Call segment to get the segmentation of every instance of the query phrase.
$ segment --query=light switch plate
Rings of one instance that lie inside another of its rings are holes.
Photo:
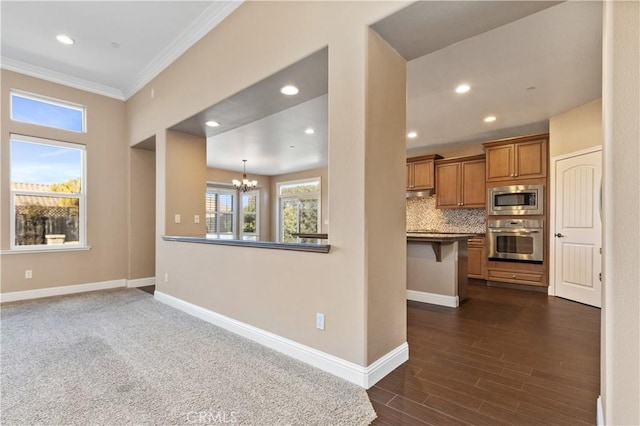
[[[177,224],[181,223],[181,215],[179,214],[175,214],[174,218],[174,222]]]

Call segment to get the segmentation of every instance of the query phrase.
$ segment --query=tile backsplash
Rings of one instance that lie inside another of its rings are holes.
[[[436,200],[435,195],[428,197],[417,197],[407,198],[406,204],[407,218],[407,231],[414,230],[433,230],[441,232],[458,232],[481,233],[485,233],[485,209],[476,208],[474,209],[435,209]]]

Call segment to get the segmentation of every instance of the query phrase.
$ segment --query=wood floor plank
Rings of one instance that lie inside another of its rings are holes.
[[[512,425],[525,426],[541,426],[545,424],[544,418],[532,418],[521,414],[487,402],[484,402],[480,408],[479,412],[499,421]]]
[[[599,309],[538,293],[474,285],[469,285],[467,301],[456,309],[414,302],[407,302],[407,329],[410,359],[369,390],[370,399],[379,416],[373,425],[441,425],[460,424],[483,425],[578,425],[595,424],[596,398],[599,393],[600,319]]]
[[[449,415],[473,425],[482,426],[493,426],[508,425],[508,423],[502,421],[483,414],[475,410],[471,410],[456,404],[453,402],[432,395],[425,401],[424,405]]]
[[[448,426],[467,425],[467,423],[452,416],[441,413],[440,412],[422,404],[418,404],[402,397],[396,397],[388,405],[393,408],[395,408],[400,411],[405,412],[430,424],[441,426]]]

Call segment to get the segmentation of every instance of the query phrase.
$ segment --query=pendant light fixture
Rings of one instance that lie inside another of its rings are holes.
[[[242,181],[235,179],[231,180],[235,188],[243,192],[246,192],[256,188],[257,186],[257,180],[250,181],[247,179],[246,168],[246,164],[247,160],[243,160],[243,176]]]

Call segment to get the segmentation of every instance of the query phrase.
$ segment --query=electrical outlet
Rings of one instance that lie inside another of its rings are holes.
[[[166,274],[165,272],[164,277],[165,282],[168,282],[169,280],[169,276],[167,272]]]
[[[181,223],[181,215],[179,214],[175,214],[174,219],[174,223],[178,224]]]
[[[317,313],[316,320],[316,328],[320,330],[324,330],[325,328],[325,319],[324,314],[320,313]]]
[[[194,222],[195,224],[199,224],[200,222],[200,216],[198,215],[194,215]]]
[[[25,270],[25,279],[32,279],[33,275],[32,274],[32,270]]]

